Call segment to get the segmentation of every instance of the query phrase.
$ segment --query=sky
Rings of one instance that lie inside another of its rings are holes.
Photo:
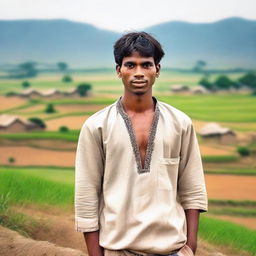
[[[230,17],[241,17],[256,20],[256,0],[123,0],[125,1],[117,0],[0,0],[0,20],[27,19],[64,19],[91,24],[99,28],[120,32],[126,32],[130,30],[137,30],[167,21],[185,21],[197,23],[211,22]]]

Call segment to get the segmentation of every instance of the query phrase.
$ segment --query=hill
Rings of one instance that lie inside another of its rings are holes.
[[[0,64],[15,63],[31,60],[45,63],[55,63],[59,61],[65,61],[74,67],[114,67],[114,61],[112,52],[113,44],[121,34],[96,28],[92,25],[64,20],[16,20],[14,21],[0,21]],[[207,62],[208,66],[214,68],[234,68],[238,67],[247,68],[254,68],[256,64],[256,21],[237,18],[231,18],[212,23],[203,23],[169,22],[143,29],[153,34],[160,40],[166,52],[166,56],[163,60],[163,66],[168,67],[173,67],[189,68],[193,66],[197,60],[201,59]]]

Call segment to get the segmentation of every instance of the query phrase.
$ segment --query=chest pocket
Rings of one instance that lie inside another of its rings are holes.
[[[176,190],[177,187],[178,171],[180,159],[180,157],[176,157],[178,158],[160,158],[159,161],[158,175],[157,179],[158,185],[158,189],[163,190]]]

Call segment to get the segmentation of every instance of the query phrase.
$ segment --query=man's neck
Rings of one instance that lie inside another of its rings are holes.
[[[155,103],[152,97],[152,94],[136,95],[130,95],[124,94],[122,97],[121,102],[126,112],[142,113],[145,112],[150,111],[154,111],[155,107]]]

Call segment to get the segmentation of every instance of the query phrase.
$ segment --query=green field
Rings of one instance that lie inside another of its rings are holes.
[[[35,204],[39,207],[49,205],[61,207],[72,207],[74,202],[74,169],[52,168],[20,168],[0,167],[0,195],[8,195],[8,204],[13,205]],[[256,231],[250,230],[241,226],[226,221],[222,221],[202,215],[200,219],[200,223],[199,236],[213,244],[223,245],[246,251],[252,254],[256,252],[256,242],[255,244]],[[229,213],[234,215],[242,212],[244,215],[251,216],[255,216],[255,209],[247,210],[239,208],[229,207]],[[26,216],[18,216],[14,214],[13,216],[18,219],[21,231],[23,226],[19,222],[27,221]],[[222,201],[213,202],[209,202],[216,205]],[[12,228],[13,223],[8,225]],[[1,210],[0,212],[0,220],[1,218]]]

